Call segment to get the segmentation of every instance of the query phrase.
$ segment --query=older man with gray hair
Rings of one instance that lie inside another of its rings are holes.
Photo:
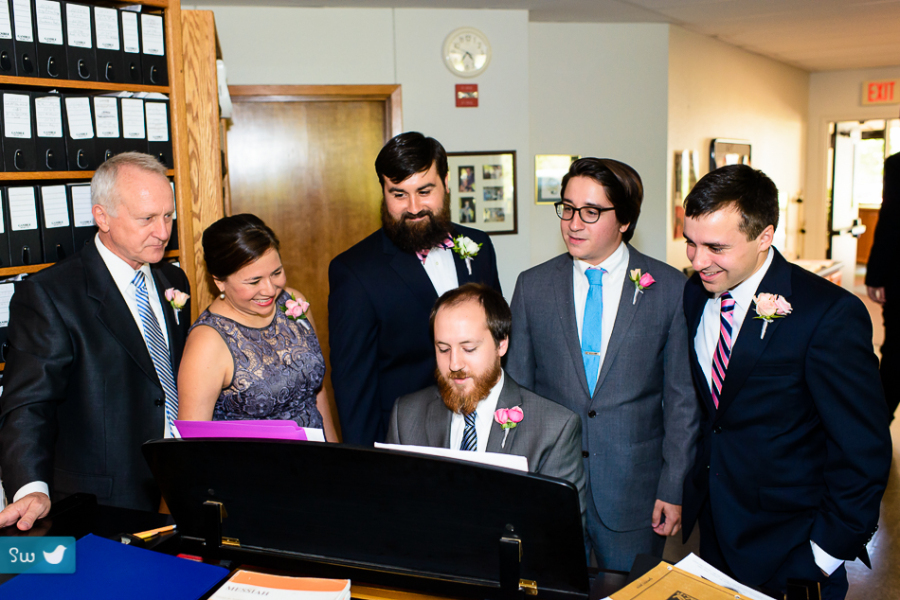
[[[10,305],[9,348],[3,393],[0,397],[0,477],[13,502],[0,513],[0,527],[15,524],[24,531],[49,512],[51,502],[80,491],[96,495],[100,504],[155,511],[161,498],[139,448],[144,441],[170,435],[171,421],[177,413],[177,371],[190,319],[178,318],[164,294],[169,289],[189,293],[189,282],[181,269],[161,261],[171,232],[175,206],[165,167],[149,155],[131,152],[114,156],[99,167],[91,183],[93,215],[99,230],[94,240],[75,255],[18,283]]]

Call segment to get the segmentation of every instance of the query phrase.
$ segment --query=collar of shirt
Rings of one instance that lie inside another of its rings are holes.
[[[448,291],[454,289],[459,286],[458,276],[452,250],[447,248],[439,248],[431,249],[423,262],[423,267],[439,297]]]
[[[607,271],[603,278],[602,346],[600,360],[601,366],[605,357],[605,353],[615,322],[622,292],[622,287],[626,278],[630,254],[627,246],[623,241],[619,246],[606,260],[595,266],[579,259],[573,259],[573,290],[577,330],[580,341],[582,337],[584,311],[590,286],[585,272],[590,268],[597,267]]]
[[[505,371],[501,370],[500,378],[484,400],[478,403],[476,411],[477,452],[486,452],[489,437],[494,420],[494,415],[505,379]],[[450,449],[459,450],[462,440],[465,424],[463,415],[456,413],[452,413],[451,420],[450,443]]]
[[[95,236],[95,244],[102,259],[106,265],[117,286],[122,294],[124,298],[134,297],[134,288],[132,284],[136,271],[120,257],[115,254],[104,245],[98,235]],[[148,264],[145,263],[139,268],[144,274],[148,289],[148,293],[153,282],[152,275]]]

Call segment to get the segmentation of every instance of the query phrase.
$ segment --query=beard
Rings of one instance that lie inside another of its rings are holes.
[[[386,236],[402,251],[412,254],[424,250],[429,250],[443,243],[451,233],[452,227],[449,203],[449,196],[445,195],[444,202],[440,211],[436,216],[430,209],[424,208],[416,215],[405,211],[399,219],[395,219],[386,209],[386,203],[382,201],[381,210],[382,226]],[[424,220],[417,222],[410,221],[421,216],[426,216]]]
[[[437,384],[442,400],[449,410],[464,416],[473,412],[480,401],[484,400],[499,380],[501,373],[501,363],[498,359],[493,367],[487,371],[479,374],[468,374],[464,371],[452,371],[446,376],[437,368],[435,374]],[[450,379],[466,377],[472,377],[474,386],[470,392],[462,392]]]

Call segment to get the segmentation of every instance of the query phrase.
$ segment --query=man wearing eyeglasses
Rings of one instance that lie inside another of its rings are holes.
[[[574,162],[562,182],[561,201],[555,205],[568,252],[519,275],[511,306],[513,319],[506,371],[521,385],[574,411],[583,420],[583,454],[587,476],[587,547],[593,550],[600,568],[629,571],[637,553],[662,556],[666,538],[680,531],[683,480],[694,457],[699,421],[699,406],[691,380],[686,323],[681,303],[685,277],[674,268],[646,256],[629,245],[640,213],[643,192],[640,176],[629,166],[611,159],[584,158]]]

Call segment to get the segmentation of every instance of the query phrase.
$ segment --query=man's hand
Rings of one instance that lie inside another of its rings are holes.
[[[664,536],[675,536],[681,529],[682,508],[681,505],[675,505],[656,499],[652,517],[652,527],[655,533]]]
[[[51,502],[48,496],[41,492],[33,492],[10,504],[6,508],[0,512],[0,527],[4,527],[17,524],[18,529],[25,531],[31,529],[35,521],[44,517],[48,514],[51,506]]]
[[[873,301],[879,304],[885,304],[885,287],[874,287],[866,286],[868,297]]]

